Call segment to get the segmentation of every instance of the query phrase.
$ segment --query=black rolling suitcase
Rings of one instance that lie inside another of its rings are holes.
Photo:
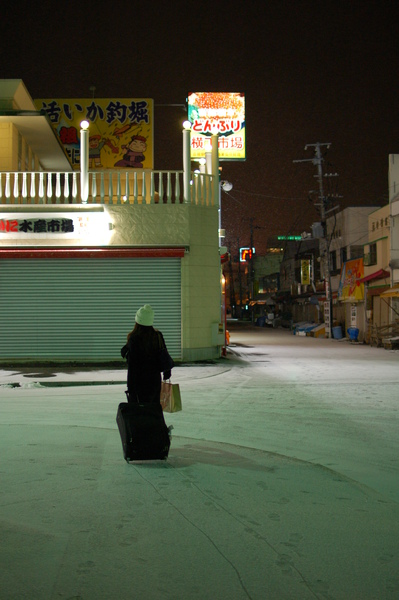
[[[167,458],[170,446],[170,439],[168,430],[164,420],[162,409],[160,404],[147,404],[121,403],[118,408],[116,420],[121,438],[124,458],[127,462],[131,461],[165,459]]]

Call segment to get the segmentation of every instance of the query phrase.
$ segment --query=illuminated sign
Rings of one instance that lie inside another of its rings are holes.
[[[204,157],[206,152],[211,152],[211,136],[217,134],[218,138],[219,158],[223,160],[245,160],[245,99],[244,94],[240,93],[198,92],[188,94],[188,119],[191,123],[191,158],[196,159]]]
[[[45,99],[35,100],[35,104],[38,110],[45,111],[58,138],[70,159],[72,166],[76,169],[80,169],[80,123],[84,120],[89,121],[89,169],[144,169],[153,169],[153,100],[125,98],[89,99]]]
[[[309,285],[311,281],[311,261],[309,260],[301,260],[301,284],[304,285]]]
[[[284,235],[277,236],[277,239],[283,241],[298,241],[302,240],[302,236],[292,235],[284,236],[286,235]]]
[[[252,259],[255,254],[255,248],[243,247],[245,248],[240,248],[239,251],[240,262],[246,262]]]
[[[93,238],[106,234],[108,231],[108,220],[103,212],[94,213],[72,212],[56,213],[44,212],[39,214],[25,213],[9,214],[2,213],[0,217],[0,242],[7,243],[10,239],[18,240],[32,240],[61,238],[64,239],[83,239],[88,242]]]
[[[47,219],[40,218],[38,219],[0,219],[0,233],[70,233],[74,231],[74,224],[72,219],[53,219],[55,218]]]

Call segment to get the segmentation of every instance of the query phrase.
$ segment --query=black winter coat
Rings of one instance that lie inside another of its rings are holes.
[[[152,327],[145,327],[138,331],[133,331],[127,344],[122,348],[121,352],[122,356],[127,358],[128,363],[127,384],[130,402],[147,403],[160,403],[161,377],[159,366],[159,354],[160,344],[159,337],[165,343],[161,332],[157,331]],[[170,373],[163,376],[170,375]]]

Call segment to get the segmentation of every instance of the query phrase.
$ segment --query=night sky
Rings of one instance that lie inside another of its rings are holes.
[[[301,233],[320,218],[308,191],[317,189],[316,170],[311,163],[294,164],[293,159],[312,158],[312,151],[304,152],[304,145],[318,142],[331,142],[323,168],[326,173],[338,173],[331,190],[343,196],[338,200],[339,206],[384,205],[388,199],[388,154],[399,152],[397,84],[399,70],[398,5],[397,1],[315,0],[179,1],[149,1],[145,2],[75,2],[61,3],[47,2],[9,5],[1,24],[0,40],[1,54],[0,78],[21,78],[32,97],[91,97],[90,86],[95,85],[97,97],[151,97],[155,104],[155,169],[182,169],[182,146],[181,125],[186,115],[185,109],[173,104],[184,104],[189,91],[219,91],[244,92],[246,96],[247,158],[245,162],[223,162],[222,178],[233,182],[233,191],[222,195],[222,226],[226,228],[226,245],[235,253],[238,237],[242,246],[250,243],[250,219],[253,219],[255,248],[262,253],[269,235]]]

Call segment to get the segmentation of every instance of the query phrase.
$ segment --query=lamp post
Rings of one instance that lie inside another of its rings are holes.
[[[183,122],[183,189],[184,203],[191,203],[191,190],[190,186],[191,176],[191,164],[190,147],[191,125],[190,121],[187,120]]]
[[[81,175],[80,179],[81,199],[82,203],[86,204],[88,200],[89,190],[89,176],[88,172],[89,158],[89,123],[86,119],[80,123],[81,128],[80,131],[80,171]]]

